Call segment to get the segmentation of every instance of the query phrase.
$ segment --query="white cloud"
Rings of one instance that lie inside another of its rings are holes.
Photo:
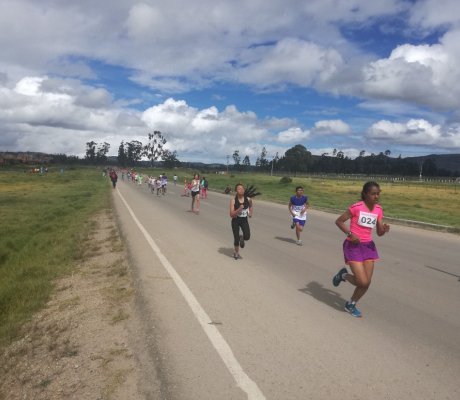
[[[309,138],[310,134],[311,133],[307,130],[302,130],[301,128],[297,127],[293,127],[281,132],[277,134],[277,140],[282,143],[294,143],[299,144],[297,143],[303,142]]]
[[[348,124],[341,120],[324,120],[320,121],[316,121],[313,131],[315,134],[324,135],[345,135],[351,132],[351,128]]]
[[[83,155],[87,141],[94,140],[99,143],[106,141],[112,145],[110,153],[115,155],[120,141],[138,140],[145,143],[149,131],[160,130],[168,140],[167,147],[177,151],[183,160],[194,159],[205,161],[221,160],[237,149],[255,159],[261,153],[262,143],[266,143],[267,151],[284,153],[285,147],[275,143],[275,135],[279,128],[288,128],[296,122],[277,118],[261,119],[252,111],[241,112],[234,106],[228,106],[221,110],[214,106],[202,110],[190,106],[183,100],[167,99],[162,103],[141,111],[119,107],[106,90],[85,85],[75,80],[55,79],[44,77],[26,77],[15,84],[13,88],[0,87],[0,129],[2,133],[0,144],[3,150],[20,150],[29,149],[51,153],[62,153]]]
[[[262,87],[273,87],[282,86],[288,83],[306,87],[318,85],[328,81],[337,71],[343,62],[339,52],[331,48],[323,48],[313,43],[293,38],[284,38],[274,45],[266,46],[261,46],[256,49],[250,49],[244,52],[241,62],[245,66],[237,70],[236,75],[240,82],[248,83]]]
[[[151,107],[143,112],[142,118],[150,129],[160,130],[168,139],[168,145],[180,153],[187,153],[190,158],[199,158],[203,160],[222,159],[228,154],[232,154],[235,149],[240,150],[241,154],[254,157],[260,154],[261,148],[260,142],[270,142],[272,133],[269,125],[277,125],[276,123],[259,119],[254,112],[241,112],[234,106],[229,106],[220,112],[215,106],[200,110],[190,106],[184,101],[170,98],[161,104]],[[275,149],[279,147],[271,146]]]
[[[308,131],[292,118],[270,118],[265,108],[263,118],[251,112],[239,111],[234,105],[220,110],[215,107],[197,109],[180,100],[160,100],[154,95],[178,93],[236,82],[261,91],[278,90],[292,86],[340,95],[360,96],[365,105],[398,101],[407,116],[424,118],[433,128],[439,125],[440,139],[432,142],[444,149],[443,140],[458,147],[456,127],[444,127],[442,118],[420,111],[418,106],[427,106],[436,111],[457,113],[456,118],[460,119],[460,22],[457,0],[429,0],[413,2],[404,0],[309,0],[292,0],[287,7],[285,1],[237,0],[230,2],[171,0],[167,2],[129,0],[62,2],[51,0],[5,0],[0,3],[0,113],[1,144],[9,148],[35,145],[44,151],[65,151],[80,154],[85,142],[92,139],[111,141],[113,147],[123,139],[143,139],[148,129],[159,129],[171,136],[170,143],[185,153],[203,157],[213,151],[220,157],[237,148],[256,154],[265,142],[273,151],[284,144],[331,135],[348,135],[352,128],[339,119],[340,106],[334,120],[319,121]],[[359,37],[360,29],[404,14],[407,18],[406,34],[417,32],[418,44],[423,34],[445,32],[438,43],[415,45],[410,43],[410,35],[384,59],[364,51],[364,38]],[[105,64],[119,68],[148,93],[136,93],[129,100],[107,88],[114,76],[96,76],[96,71],[103,75]],[[128,107],[139,102],[139,98],[158,104],[144,111]],[[419,137],[433,138],[435,129],[420,128]],[[384,110],[391,117],[400,114],[393,103]],[[329,118],[332,107],[323,107],[323,117]],[[94,86],[68,77],[93,80]],[[222,96],[229,98],[233,95],[222,90]],[[346,37],[341,33],[348,29],[351,34]]]
[[[442,45],[423,45],[415,46],[406,44],[398,47],[393,51],[388,59],[382,59],[369,64],[364,70],[364,92],[368,95],[381,98],[397,99],[430,106],[436,109],[450,109],[460,106],[460,77],[456,63]]]
[[[116,146],[125,138],[133,139],[146,135],[147,127],[140,118],[140,113],[133,110],[118,108],[112,102],[110,94],[103,89],[86,86],[74,80],[55,80],[44,77],[25,77],[14,85],[13,89],[2,87],[0,91],[0,129],[2,133],[2,150],[32,150],[52,153],[61,152],[81,155],[84,151],[86,142],[92,140],[100,142],[106,141]]]
[[[419,0],[412,5],[409,23],[413,26],[429,32],[442,26],[457,27],[459,26],[459,4],[457,0]]]
[[[385,120],[380,121],[372,125],[367,132],[367,137],[374,140],[387,142],[390,144],[399,144],[440,148],[449,149],[453,147],[460,148],[460,129],[458,126],[446,127],[439,125],[433,125],[428,121],[421,119],[412,119],[404,123],[398,123]]]

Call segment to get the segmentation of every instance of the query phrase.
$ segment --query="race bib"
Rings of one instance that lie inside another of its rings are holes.
[[[357,223],[361,226],[373,229],[376,226],[377,220],[378,215],[376,214],[360,211],[360,212]]]
[[[239,217],[247,217],[248,215],[248,209],[246,208],[247,209],[242,209],[238,214]]]

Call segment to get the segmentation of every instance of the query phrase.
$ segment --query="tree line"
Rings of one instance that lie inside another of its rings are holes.
[[[312,155],[305,146],[298,144],[287,150],[283,156],[279,157],[277,152],[271,159],[267,159],[267,152],[264,146],[255,166],[251,166],[250,161],[247,155],[241,160],[239,150],[235,150],[233,154],[233,168],[240,171],[259,170],[274,170],[278,173],[283,172],[290,175],[309,173],[356,174],[375,175],[422,176],[458,176],[460,172],[446,170],[438,168],[435,161],[430,158],[417,162],[399,157],[390,157],[392,151],[386,150],[377,154],[373,153],[366,155],[366,151],[362,150],[356,158],[352,159],[339,150],[334,149],[331,154],[325,152],[320,156]]]
[[[414,176],[458,176],[460,171],[452,171],[438,168],[435,161],[429,158],[418,162],[400,157],[391,157],[391,150],[386,150],[377,154],[373,153],[367,155],[365,150],[361,150],[358,157],[352,159],[345,155],[343,151],[335,149],[330,153],[324,153],[320,156],[314,155],[303,145],[297,144],[285,152],[283,156],[276,154],[269,156],[265,146],[263,147],[254,164],[252,164],[249,155],[242,156],[239,150],[235,149],[232,155],[233,165],[228,164],[231,156],[227,156],[227,168],[238,171],[275,171],[292,175],[310,173],[383,175]],[[128,142],[122,141],[118,147],[117,164],[122,167],[133,167],[140,164],[142,159],[146,156],[152,166],[160,160],[166,168],[173,168],[181,165],[176,151],[171,151],[165,148],[167,140],[159,130],[148,133],[146,144],[136,140]],[[111,145],[107,142],[99,143],[91,141],[86,143],[85,159],[81,160],[77,157],[62,154],[54,155],[54,161],[62,163],[85,163],[93,165],[106,165],[108,161],[108,153]],[[206,164],[199,167],[206,168]]]

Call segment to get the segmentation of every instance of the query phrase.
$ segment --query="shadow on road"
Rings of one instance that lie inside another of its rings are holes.
[[[326,288],[321,284],[315,281],[311,281],[313,282],[308,283],[305,288],[299,289],[299,291],[309,295],[335,309],[340,311],[344,310],[345,299],[342,298],[340,294],[336,292]]]
[[[233,258],[234,249],[232,248],[224,248],[222,247],[218,249],[218,251],[219,253],[229,257]]]
[[[294,239],[290,238],[276,236],[275,239],[286,242],[291,243],[296,243],[296,241]]]

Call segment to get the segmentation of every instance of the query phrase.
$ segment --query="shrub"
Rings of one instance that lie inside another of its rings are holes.
[[[292,178],[287,176],[283,176],[280,180],[279,183],[281,184],[285,184],[292,183]]]

